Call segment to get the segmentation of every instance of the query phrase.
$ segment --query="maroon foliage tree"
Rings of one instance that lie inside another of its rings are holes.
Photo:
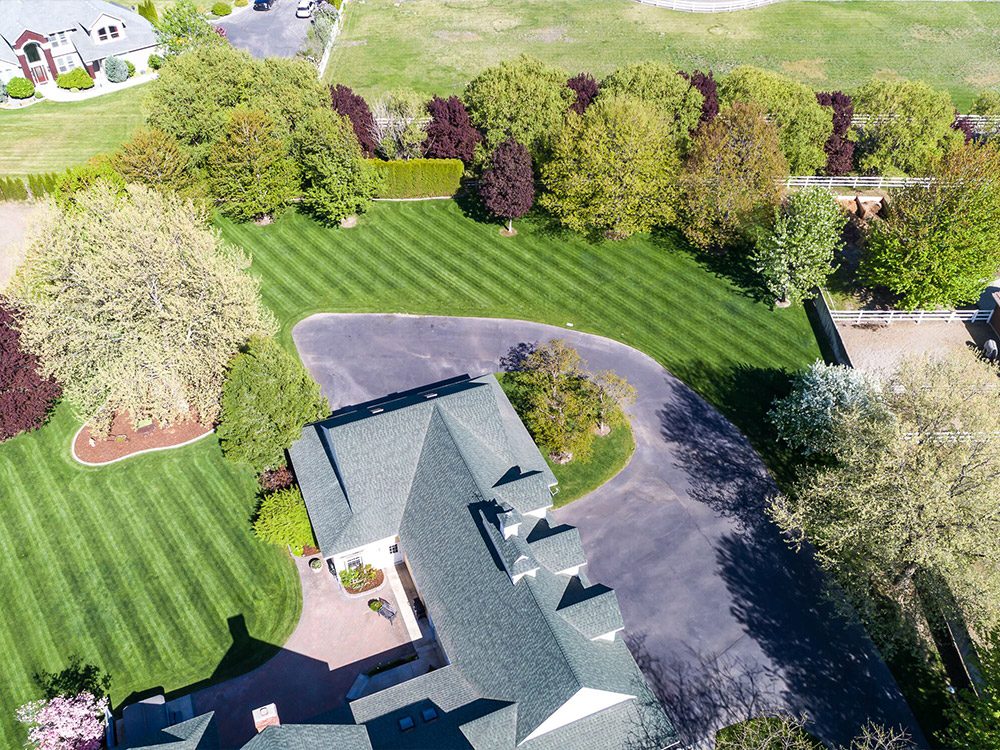
[[[963,133],[965,140],[966,145],[975,139],[975,130],[971,122],[960,115],[957,112],[955,119],[951,126],[952,129],[957,130]]]
[[[583,114],[599,92],[599,83],[588,73],[581,73],[567,80],[567,86],[576,93],[576,99],[569,109],[578,114]]]
[[[513,234],[512,219],[524,217],[532,207],[535,196],[534,179],[531,156],[525,147],[510,137],[496,148],[479,182],[479,194],[484,205],[488,211],[498,218],[507,220],[507,234]]]
[[[824,171],[829,175],[845,175],[853,169],[853,163],[854,143],[847,139],[847,134],[850,128],[854,112],[853,102],[850,96],[840,91],[833,92],[818,92],[816,96],[818,103],[823,106],[831,107],[833,111],[833,130],[824,147],[828,160]]]
[[[40,427],[46,420],[60,394],[60,388],[52,378],[43,378],[39,372],[37,357],[21,349],[19,332],[14,328],[15,310],[0,299],[0,441],[6,440],[22,432]]]
[[[452,96],[445,99],[436,96],[428,103],[428,109],[431,119],[426,131],[426,137],[422,145],[422,154],[428,158],[457,158],[467,164],[472,161],[475,149],[481,138],[480,132],[472,125],[466,107],[458,97]]]
[[[700,122],[709,123],[716,117],[719,111],[719,105],[717,85],[712,73],[706,73],[696,70],[689,74],[680,70],[680,75],[690,82],[691,86],[697,89],[704,97]]]
[[[333,110],[349,119],[358,140],[366,156],[370,157],[374,155],[377,147],[374,136],[374,120],[370,109],[364,98],[356,94],[348,87],[341,84],[330,87],[331,105]]]

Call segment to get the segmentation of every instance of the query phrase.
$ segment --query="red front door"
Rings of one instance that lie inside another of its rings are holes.
[[[48,70],[44,64],[36,64],[31,67],[32,76],[36,84],[46,83],[48,80]]]

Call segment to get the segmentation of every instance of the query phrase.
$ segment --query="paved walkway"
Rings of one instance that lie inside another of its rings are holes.
[[[717,727],[775,707],[812,716],[813,730],[827,740],[845,742],[867,718],[907,727],[925,745],[889,671],[860,626],[839,620],[822,598],[823,579],[809,555],[792,553],[764,517],[763,504],[774,488],[759,459],[741,435],[710,406],[648,356],[616,342],[578,332],[520,321],[380,315],[315,315],[297,324],[292,334],[303,361],[335,408],[464,373],[476,375],[497,370],[499,357],[519,342],[565,337],[595,369],[615,369],[637,388],[638,398],[630,414],[638,448],[625,471],[591,495],[557,512],[558,519],[579,526],[588,557],[590,578],[616,588],[635,655],[662,698],[686,745],[706,745]]]
[[[253,709],[274,702],[284,723],[305,722],[340,706],[358,675],[378,665],[415,652],[405,624],[398,618],[391,624],[370,610],[366,601],[377,596],[390,601],[398,613],[407,603],[396,601],[388,582],[380,590],[358,598],[348,598],[328,571],[313,572],[303,558],[296,558],[295,563],[301,580],[303,597],[302,615],[296,629],[278,653],[257,669],[229,680],[199,690],[192,695],[195,715],[215,710],[221,747],[239,747],[255,734],[251,713]]]

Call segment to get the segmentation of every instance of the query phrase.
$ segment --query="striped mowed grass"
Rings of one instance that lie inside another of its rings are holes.
[[[21,747],[25,733],[13,716],[18,705],[39,696],[32,674],[64,668],[72,655],[100,666],[112,676],[112,701],[117,705],[134,693],[161,687],[170,692],[207,679],[242,672],[264,659],[285,641],[298,620],[302,600],[294,567],[282,551],[254,540],[248,527],[256,492],[252,473],[224,460],[213,435],[184,448],[141,456],[108,466],[88,469],[70,458],[70,440],[79,426],[67,406],[60,406],[48,426],[0,444],[0,649],[3,676],[0,691],[0,748]],[[238,635],[234,644],[230,626]]]

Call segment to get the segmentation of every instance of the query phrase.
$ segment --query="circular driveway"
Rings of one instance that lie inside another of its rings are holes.
[[[580,332],[516,320],[375,315],[320,314],[304,319],[292,331],[301,359],[336,408],[463,374],[474,376],[499,370],[498,358],[515,344],[561,337],[577,349],[593,370],[614,369],[637,387],[637,401],[629,411],[637,445],[632,461],[618,476],[588,496],[555,512],[559,521],[578,526],[588,558],[588,578],[616,588],[632,650],[687,746],[708,745],[717,727],[779,708],[810,717],[811,729],[827,741],[846,742],[867,719],[908,728],[922,748],[926,744],[886,665],[860,626],[840,619],[823,597],[824,578],[808,553],[793,553],[765,517],[764,506],[775,489],[760,460],[743,436],[709,405],[647,355],[612,340]]]

